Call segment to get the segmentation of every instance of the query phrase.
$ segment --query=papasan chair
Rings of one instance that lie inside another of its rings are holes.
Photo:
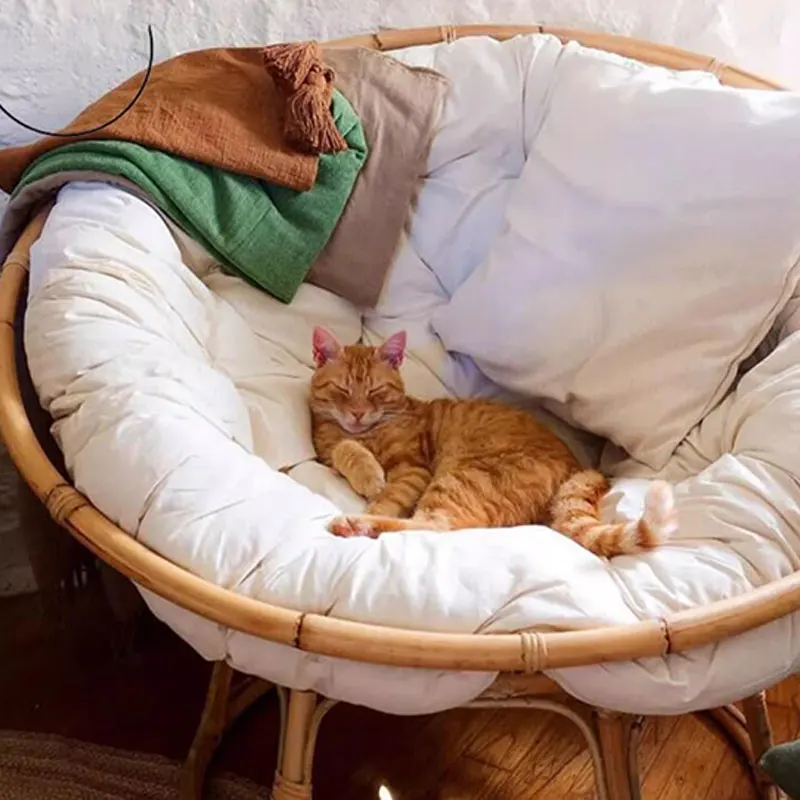
[[[479,122],[505,101],[503,67],[489,57],[518,64],[525,47],[555,66],[569,41],[607,54],[609,69],[638,69],[639,62],[663,67],[666,81],[683,72],[694,88],[717,82],[740,89],[777,90],[777,85],[706,57],[622,37],[533,25],[441,27],[377,33],[333,43],[394,52],[412,64],[435,67],[462,82],[451,103],[476,104],[465,83],[483,95],[487,109],[465,123],[451,107],[427,183],[458,211],[437,218],[437,230],[413,227],[398,260],[419,255],[391,308],[365,315],[326,291],[306,286],[288,306],[223,273],[191,271],[170,229],[153,209],[117,188],[79,181],[33,217],[5,260],[0,285],[0,431],[18,471],[55,521],[138,588],[153,612],[214,664],[206,705],[183,774],[183,798],[199,798],[215,746],[240,713],[273,686],[280,692],[283,725],[273,799],[311,798],[314,746],[323,716],[337,702],[354,702],[394,714],[428,713],[456,706],[547,709],[568,716],[586,736],[603,800],[632,800],[640,795],[635,748],[644,716],[695,712],[724,732],[750,764],[762,798],[778,795],[756,763],[772,742],[763,691],[795,671],[800,658],[797,630],[800,584],[790,532],[799,528],[797,472],[779,445],[758,445],[765,414],[783,444],[798,427],[781,416],[793,404],[792,333],[776,302],[766,330],[741,349],[724,392],[701,410],[703,421],[677,452],[684,461],[662,459],[666,479],[675,481],[682,532],[661,551],[604,561],[548,529],[397,534],[373,540],[342,540],[327,534],[325,523],[339,508],[357,507],[358,499],[310,455],[304,394],[311,371],[310,330],[323,322],[345,339],[377,341],[402,324],[411,331],[408,384],[415,394],[487,392],[490,381],[465,358],[452,358],[424,331],[463,276],[437,275],[433,292],[414,269],[464,263],[457,237],[468,236],[473,208],[496,208],[513,175],[480,173],[481,188],[466,205],[454,173],[484,148],[497,160],[513,157],[496,130],[482,138]],[[654,473],[615,473],[619,514]],[[495,364],[451,321],[440,328],[479,364]],[[414,220],[430,217],[434,201],[422,190]],[[52,455],[50,425],[66,460],[62,467]],[[33,425],[40,403],[50,416],[44,429]],[[747,94],[752,109],[773,91]],[[782,326],[769,345],[761,345],[778,320]],[[493,212],[492,233],[504,230],[500,214]],[[791,286],[779,306],[792,309]],[[534,85],[526,85],[525,102],[534,101]],[[488,376],[502,385],[502,366]],[[592,448],[576,433],[576,448]]]

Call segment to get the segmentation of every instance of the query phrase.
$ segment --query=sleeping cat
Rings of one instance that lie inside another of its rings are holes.
[[[336,536],[377,536],[384,532],[412,529],[448,531],[454,529],[513,526],[544,522],[598,555],[610,557],[656,547],[676,530],[671,486],[662,482],[651,483],[641,520],[607,525],[599,521],[598,504],[610,487],[605,477],[595,470],[582,469],[565,444],[527,412],[492,401],[445,399],[423,401],[407,396],[399,370],[405,355],[406,333],[396,333],[378,348],[357,344],[342,347],[330,332],[318,327],[313,332],[313,355],[317,367],[312,378],[310,402],[314,445],[321,462],[336,469],[368,503],[366,514],[336,517],[328,527]]]

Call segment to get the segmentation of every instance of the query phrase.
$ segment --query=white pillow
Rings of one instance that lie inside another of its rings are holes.
[[[470,355],[490,378],[509,388],[540,399],[559,416],[612,440],[638,459],[658,470],[688,431],[722,398],[735,377],[737,365],[756,348],[795,286],[800,248],[800,95],[782,92],[727,89],[695,73],[677,73],[569,44],[553,68],[551,90],[539,108],[525,112],[539,123],[530,135],[528,158],[507,205],[504,226],[486,258],[432,320],[447,349]]]

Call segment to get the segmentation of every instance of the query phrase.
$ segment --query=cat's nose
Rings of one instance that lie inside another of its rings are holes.
[[[363,411],[354,411],[353,410],[352,415],[355,421],[360,422],[364,416],[365,412]]]

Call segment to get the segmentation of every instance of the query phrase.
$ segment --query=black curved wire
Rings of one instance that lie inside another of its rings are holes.
[[[126,106],[110,120],[100,125],[83,131],[66,133],[49,131],[30,125],[18,118],[0,102],[0,111],[14,122],[32,132],[47,136],[62,138],[71,138],[83,136],[97,132],[111,125],[125,115],[135,104],[141,96],[149,80],[154,60],[154,40],[152,26],[148,24],[149,55],[147,68],[141,85],[136,94]]]

